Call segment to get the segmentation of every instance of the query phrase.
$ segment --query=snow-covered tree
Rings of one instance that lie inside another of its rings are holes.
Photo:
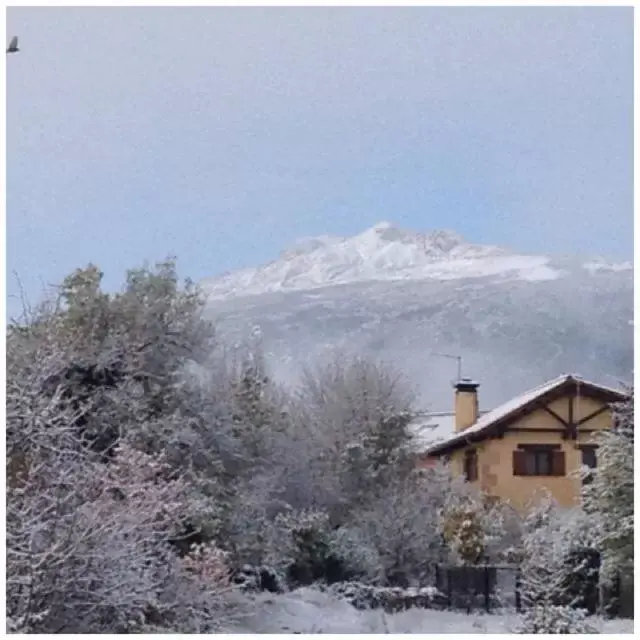
[[[220,520],[225,510],[219,500],[227,493],[219,467],[225,463],[222,453],[231,430],[229,395],[222,384],[215,389],[219,402],[205,403],[201,386],[194,385],[185,372],[189,365],[208,359],[213,327],[201,319],[202,299],[191,285],[179,286],[172,263],[163,263],[153,271],[144,269],[130,272],[124,292],[112,295],[100,290],[101,274],[96,267],[76,271],[64,281],[58,296],[46,301],[7,331],[7,610],[10,630],[20,631],[63,632],[103,632],[153,630],[194,632],[215,631],[224,620],[227,556],[210,541],[221,528]],[[203,540],[204,524],[210,529]]]
[[[8,478],[7,501],[7,611],[9,631],[52,633],[126,632],[159,629],[189,632],[214,631],[224,619],[224,591],[228,588],[223,554],[211,547],[182,558],[172,549],[171,540],[180,535],[181,525],[196,513],[207,512],[208,505],[194,489],[193,478],[168,465],[162,456],[151,456],[119,442],[108,462],[86,447],[76,430],[77,411],[68,406],[59,390],[50,397],[42,392],[43,383],[61,356],[44,346],[37,361],[18,370],[14,353],[7,388]],[[212,573],[214,563],[219,569]]]
[[[585,590],[591,585],[596,588],[598,567],[592,560],[598,556],[596,531],[588,515],[579,508],[568,509],[559,507],[547,493],[535,502],[527,512],[523,527],[523,535],[521,553],[521,566],[520,591],[523,610],[519,628],[521,633],[567,633],[561,630],[575,623],[575,630],[569,632],[579,632],[584,626],[584,612],[581,608],[585,603]]]
[[[351,503],[381,490],[395,475],[408,473],[412,467],[409,432],[407,428],[412,412],[413,393],[407,382],[396,372],[387,366],[365,358],[337,357],[328,364],[305,372],[299,391],[300,417],[306,437],[313,443],[322,475],[340,481],[340,492],[349,494]]]
[[[440,529],[441,515],[451,487],[451,477],[448,469],[442,465],[426,470],[416,470],[405,476],[398,476],[370,501],[352,511],[346,523],[344,533],[338,532],[340,556],[352,559],[352,566],[356,566],[357,558],[363,563],[359,568],[367,580],[382,585],[393,584],[403,586],[414,584],[423,584],[432,577],[435,564],[444,560],[446,556]]]
[[[628,399],[614,405],[614,424],[611,430],[600,432],[593,443],[597,445],[597,469],[582,469],[583,476],[586,481],[583,486],[583,502],[584,508],[598,525],[599,543],[603,553],[603,569],[605,578],[612,578],[617,572],[631,578],[633,574],[634,504],[634,390],[630,387]]]
[[[12,327],[9,333],[14,355],[24,360],[31,357],[30,352],[47,344],[59,355],[42,391],[52,392],[60,388],[72,408],[91,405],[91,412],[84,415],[79,424],[95,442],[95,447],[107,449],[122,435],[137,439],[137,446],[145,446],[150,453],[166,447],[166,435],[146,428],[154,419],[176,411],[174,388],[180,384],[186,365],[206,359],[214,346],[213,326],[201,318],[204,300],[198,290],[188,281],[182,286],[179,282],[173,261],[166,261],[151,269],[137,269],[129,272],[122,292],[109,294],[101,289],[102,273],[94,266],[77,270],[65,279],[56,297],[38,309],[25,326]],[[108,401],[109,390],[119,386],[124,389],[125,383],[132,400],[122,405],[119,412]],[[122,411],[133,406],[146,420],[129,420],[130,427],[139,427],[128,434],[121,434]],[[91,417],[101,410],[112,413],[113,423],[104,416],[91,422]]]
[[[239,493],[233,528],[236,547],[245,549],[247,554],[264,562],[265,536],[276,517],[282,518],[286,514],[322,513],[327,519],[327,531],[313,533],[317,551],[322,546],[325,559],[335,570],[374,583],[395,583],[418,582],[428,575],[442,547],[439,529],[439,514],[446,497],[451,475],[442,468],[416,473],[407,425],[411,411],[411,394],[398,375],[387,367],[366,359],[340,358],[306,373],[296,398],[290,399],[286,408],[287,420],[275,437],[268,466],[259,469]],[[253,522],[243,531],[242,519],[236,519],[240,512],[253,513]]]

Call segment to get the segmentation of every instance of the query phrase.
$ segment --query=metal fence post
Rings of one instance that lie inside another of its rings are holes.
[[[468,565],[463,565],[464,568],[463,573],[464,578],[463,579],[466,585],[466,595],[467,613],[470,614],[472,610],[472,600],[475,594],[474,593],[475,589],[472,590],[472,582],[470,578],[470,571]]]
[[[485,602],[485,609],[487,613],[490,611],[490,577],[489,568],[486,564],[484,567],[484,580]]]

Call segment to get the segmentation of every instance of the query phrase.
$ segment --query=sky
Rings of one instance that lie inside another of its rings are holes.
[[[19,35],[21,52],[7,57],[7,285],[9,314],[16,306],[18,279],[31,302],[37,301],[44,285],[58,283],[70,272],[91,262],[105,271],[105,287],[117,290],[127,269],[176,255],[181,275],[199,279],[271,261],[297,238],[325,234],[354,235],[383,219],[412,230],[453,229],[470,241],[512,247],[520,252],[574,254],[629,260],[633,253],[633,8],[394,8],[131,8],[10,8],[6,36]]]

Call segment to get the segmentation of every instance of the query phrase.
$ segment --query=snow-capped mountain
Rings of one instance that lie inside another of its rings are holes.
[[[455,376],[455,362],[437,354],[461,355],[465,373],[481,380],[481,407],[486,410],[530,387],[568,371],[611,385],[614,378],[630,378],[633,356],[633,264],[613,263],[601,258],[558,258],[540,255],[523,255],[500,247],[471,244],[452,231],[412,232],[382,222],[354,237],[323,236],[300,240],[269,264],[231,273],[201,282],[221,332],[240,342],[259,326],[262,343],[276,375],[293,383],[302,367],[333,350],[372,353],[403,371],[416,384],[421,405],[435,410],[448,409],[452,399],[449,381]]]
[[[281,254],[279,259],[264,266],[242,270],[203,283],[210,298],[225,298],[232,296],[254,295],[268,292],[302,290],[339,284],[370,281],[414,280],[430,279],[443,280],[489,276],[511,277],[528,280],[545,280],[558,278],[560,273],[548,266],[549,258],[542,256],[517,255],[499,247],[470,244],[453,231],[442,230],[425,233],[408,231],[394,227],[389,222],[381,222],[360,234],[349,238],[326,236],[302,239]]]

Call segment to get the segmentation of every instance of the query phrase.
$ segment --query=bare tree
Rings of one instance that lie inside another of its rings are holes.
[[[411,456],[409,435],[407,429],[412,413],[413,393],[407,381],[389,367],[366,358],[337,358],[328,364],[305,372],[298,394],[298,423],[300,432],[294,442],[305,441],[309,455],[307,470],[315,476],[309,479],[308,485],[321,486],[324,481],[325,499],[332,501],[327,507],[336,507],[346,499],[355,500],[358,494],[370,493],[384,485],[386,471],[393,468],[393,473],[407,471],[407,462]],[[321,500],[316,500],[315,504],[306,506],[319,506]]]
[[[341,547],[341,554],[355,562],[360,558],[367,577],[377,583],[386,585],[405,586],[426,584],[433,576],[435,564],[443,561],[446,556],[441,535],[441,515],[451,488],[450,475],[447,467],[439,466],[432,469],[416,471],[404,477],[397,477],[369,503],[353,511],[343,534],[337,534]]]

